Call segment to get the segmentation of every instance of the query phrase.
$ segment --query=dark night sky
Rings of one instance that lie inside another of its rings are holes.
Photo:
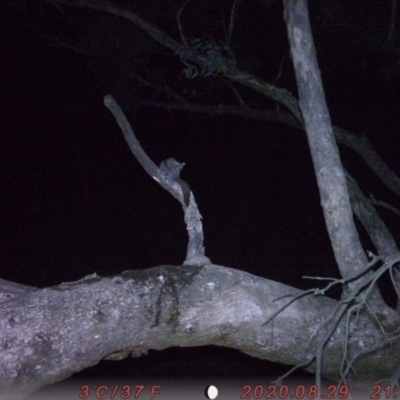
[[[148,176],[130,153],[115,120],[102,103],[105,90],[88,67],[85,56],[39,39],[27,25],[19,11],[3,5],[0,15],[0,51],[1,213],[2,241],[0,247],[2,278],[41,287],[79,279],[88,274],[112,275],[127,269],[138,269],[165,264],[181,264],[185,257],[186,233],[180,205]],[[186,163],[183,176],[191,186],[203,217],[207,254],[214,263],[242,269],[251,273],[299,287],[310,287],[313,283],[302,281],[302,275],[332,276],[336,274],[334,261],[324,223],[311,161],[304,134],[284,126],[230,117],[221,117],[184,113],[169,113],[153,108],[128,112],[128,116],[143,147],[157,164],[170,156]],[[345,69],[340,62],[336,72],[329,69],[332,59],[321,50],[321,67],[333,122],[357,133],[365,133],[386,161],[398,172],[399,126],[399,100],[397,79],[386,86],[367,75],[361,76],[355,66]],[[377,198],[396,204],[393,196],[382,187],[354,153],[345,149],[342,154],[346,164],[368,194],[372,191]],[[152,362],[140,359],[143,369],[152,375]],[[179,355],[186,364],[190,354],[181,349]],[[400,233],[389,213],[391,228]],[[232,359],[244,365],[236,351]],[[285,82],[293,89],[293,80]],[[263,361],[255,360],[259,369]]]

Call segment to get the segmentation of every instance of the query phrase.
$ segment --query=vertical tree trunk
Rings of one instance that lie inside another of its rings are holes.
[[[363,272],[369,262],[362,247],[354,222],[345,176],[334,135],[329,113],[326,102],[310,25],[306,0],[284,0],[284,14],[295,72],[299,95],[299,101],[318,184],[324,216],[337,263],[342,277],[346,280]],[[368,278],[367,274],[361,278],[349,284],[347,289],[352,290],[363,287]],[[374,290],[372,301],[382,305],[382,300],[378,290]]]

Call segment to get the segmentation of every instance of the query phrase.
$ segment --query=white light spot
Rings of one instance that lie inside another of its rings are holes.
[[[217,398],[218,394],[218,390],[215,386],[211,385],[205,389],[205,395],[207,398],[212,400]]]

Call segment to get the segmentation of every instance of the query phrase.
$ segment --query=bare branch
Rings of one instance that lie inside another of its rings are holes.
[[[265,111],[259,110],[246,106],[241,107],[222,104],[215,106],[211,106],[199,104],[195,104],[187,102],[183,103],[167,103],[148,100],[150,101],[142,101],[138,103],[142,105],[157,107],[167,109],[183,110],[213,115],[237,115],[245,118],[249,118],[257,120],[273,122],[277,121],[286,124],[286,125],[298,128],[299,124],[295,118],[289,113],[277,110],[273,111]]]
[[[400,217],[400,210],[397,208],[391,205],[386,202],[375,199],[374,196],[371,195],[369,200],[371,204],[378,205],[387,209],[391,211],[399,217]]]
[[[230,49],[231,47],[231,45],[233,32],[235,20],[237,15],[237,11],[239,7],[241,0],[234,0],[232,6],[230,16],[229,26],[228,31],[227,44]]]
[[[141,146],[134,133],[126,117],[117,103],[110,94],[104,97],[104,104],[112,113],[121,129],[131,151],[136,158],[149,175],[165,189],[171,193],[182,204],[189,237],[186,258],[184,262],[185,265],[197,265],[210,264],[209,258],[205,256],[203,229],[202,230],[201,216],[194,198],[194,196],[189,187],[179,176],[180,169],[184,166],[173,159],[164,160],[159,169],[154,162],[149,158]]]
[[[375,208],[372,204],[371,201],[366,198],[360,189],[356,181],[352,178],[348,172],[346,172],[350,196],[353,210],[367,232],[378,252],[379,256],[389,256],[399,251],[398,247],[395,240],[389,230],[380,217]]]
[[[181,40],[185,47],[188,47],[188,44],[185,35],[183,25],[182,25],[180,17],[182,12],[189,2],[189,0],[185,0],[182,6],[179,10],[177,14],[177,21]]]
[[[334,128],[335,136],[339,143],[343,144],[351,148],[359,154],[363,158],[366,163],[386,186],[400,197],[400,179],[395,173],[383,160],[376,152],[373,148],[366,136],[360,136],[336,126]]]

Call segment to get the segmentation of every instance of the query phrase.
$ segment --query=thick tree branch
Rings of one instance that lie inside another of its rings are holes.
[[[214,265],[202,266],[163,266],[142,271],[127,271],[115,277],[101,278],[94,274],[79,281],[23,293],[11,300],[0,304],[0,330],[2,341],[0,352],[0,383],[3,399],[16,400],[46,384],[62,380],[80,370],[96,364],[102,359],[116,352],[132,353],[136,357],[152,349],[160,350],[173,346],[185,346],[218,345],[237,349],[252,356],[286,364],[305,364],[311,360],[317,344],[312,338],[323,322],[331,315],[338,303],[328,298],[307,296],[297,300],[274,317],[273,323],[261,325],[294,297],[301,295],[301,291],[276,282],[269,281],[241,271]],[[382,333],[368,316],[360,315],[352,327],[352,335],[349,345],[353,355],[381,342],[381,349],[367,358],[358,360],[356,365],[357,375],[354,380],[369,383],[376,377],[370,367],[371,363],[380,363],[380,378],[389,377],[398,367],[397,361],[400,356],[399,342],[390,341],[392,356],[382,364],[381,360],[392,336]],[[327,356],[322,371],[325,376],[339,380],[338,366],[343,355],[342,341],[346,331],[342,321],[338,330],[325,349]]]
[[[29,291],[33,291],[38,290],[37,288],[30,286],[23,285],[16,283],[4,280],[5,279],[0,279],[0,304],[13,298],[22,294],[24,294]]]

